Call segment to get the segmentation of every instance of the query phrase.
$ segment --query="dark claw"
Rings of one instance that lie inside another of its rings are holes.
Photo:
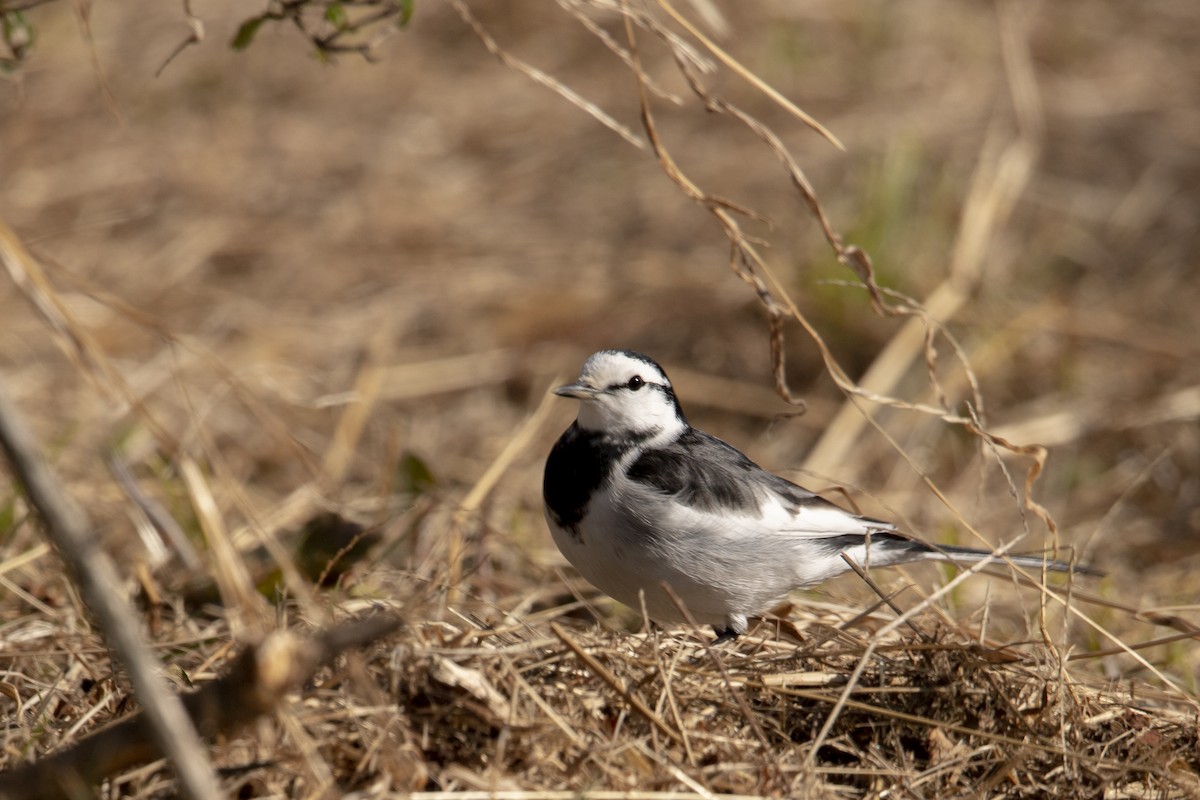
[[[717,637],[712,643],[714,645],[719,645],[736,640],[740,636],[738,632],[731,628],[727,628],[721,629],[714,626],[714,631]]]

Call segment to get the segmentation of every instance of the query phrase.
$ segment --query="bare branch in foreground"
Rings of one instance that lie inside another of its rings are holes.
[[[276,708],[286,694],[306,682],[317,669],[343,651],[364,645],[397,629],[401,623],[395,617],[375,616],[322,632],[314,638],[304,638],[287,631],[272,634],[256,646],[247,647],[235,660],[226,675],[196,692],[182,697],[182,703],[196,729],[207,738],[231,731]],[[0,776],[0,798],[7,800],[54,800],[78,797],[85,788],[123,769],[161,757],[163,752],[146,716],[140,712],[93,733],[70,748]]]
[[[74,576],[83,599],[97,617],[109,643],[124,666],[137,697],[145,711],[148,734],[174,764],[183,794],[195,800],[216,800],[220,795],[215,777],[199,739],[178,698],[157,673],[161,666],[144,644],[137,619],[124,599],[116,569],[99,544],[83,512],[71,501],[43,458],[33,437],[4,391],[0,388],[0,442],[17,477],[43,521],[46,532]],[[1,787],[0,795],[8,796]]]

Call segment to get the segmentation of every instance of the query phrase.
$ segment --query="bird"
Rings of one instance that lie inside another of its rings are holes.
[[[630,350],[610,349],[593,353],[584,363],[577,380],[553,390],[556,395],[580,401],[577,417],[555,443],[546,460],[543,479],[544,511],[553,539],[564,557],[595,587],[632,609],[642,608],[657,623],[688,622],[672,593],[696,623],[713,626],[717,644],[733,640],[748,630],[749,620],[778,605],[792,590],[811,587],[852,569],[843,554],[863,567],[882,567],[921,560],[969,564],[995,556],[990,551],[958,546],[933,546],[906,534],[893,523],[850,512],[807,489],[759,466],[734,446],[689,425],[666,372],[653,358]],[[1004,560],[1028,568],[1098,575],[1091,567],[1029,555],[1005,555]]]

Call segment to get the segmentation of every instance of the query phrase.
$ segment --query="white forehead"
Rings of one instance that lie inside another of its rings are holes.
[[[595,353],[587,359],[580,372],[580,379],[597,388],[605,388],[619,384],[626,384],[633,376],[639,376],[648,383],[653,383],[670,387],[670,382],[661,368],[652,360],[639,354],[626,351],[608,350]]]

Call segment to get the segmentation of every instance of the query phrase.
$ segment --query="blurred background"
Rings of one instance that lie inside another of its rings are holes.
[[[130,0],[82,5],[56,1],[24,12],[37,34],[26,62],[0,82],[0,216],[36,254],[65,309],[108,361],[107,378],[81,363],[11,281],[0,295],[0,374],[112,549],[142,558],[123,494],[101,459],[116,447],[144,487],[192,529],[196,524],[170,465],[181,452],[206,465],[225,524],[293,528],[318,507],[411,532],[414,494],[426,493],[428,519],[449,517],[495,463],[464,524],[431,523],[393,558],[441,564],[488,607],[505,609],[564,570],[540,517],[540,463],[575,409],[559,400],[528,423],[549,387],[572,376],[589,352],[606,347],[638,348],[665,364],[693,421],[790,477],[938,540],[977,544],[965,520],[994,544],[1030,528],[1020,550],[1040,550],[1055,538],[1020,503],[1030,458],[998,454],[927,412],[862,405],[879,413],[808,460],[845,401],[812,339],[794,320],[784,325],[788,386],[808,403],[804,415],[775,395],[766,316],[753,291],[729,269],[729,242],[715,218],[667,179],[647,147],[637,148],[564,98],[492,56],[452,2],[417,0],[411,21],[375,50],[375,64],[348,53],[329,64],[291,24],[266,22],[243,52],[229,46],[243,21],[262,9],[231,0],[192,2],[207,36],[160,69],[190,31],[180,4]],[[702,77],[710,90],[770,126],[806,173],[838,233],[871,254],[880,286],[922,302],[953,289],[946,329],[973,367],[989,426],[1015,444],[1047,444],[1052,453],[1032,494],[1057,520],[1059,542],[1112,573],[1088,589],[1136,606],[1196,618],[1194,571],[1200,568],[1200,284],[1196,262],[1200,198],[1200,6],[1187,0],[1141,3],[715,2],[716,22],[679,3],[707,37],[830,129],[846,146],[839,151],[726,66]],[[736,120],[704,110],[660,41],[641,32],[640,55],[664,96],[650,96],[660,136],[683,172],[705,190],[770,219],[745,219],[778,283],[854,381],[878,363],[907,320],[875,313],[861,283],[837,259],[775,154]],[[471,8],[502,50],[570,88],[642,139],[637,85],[629,69],[563,5],[525,0]],[[910,404],[939,404],[920,348],[881,393]],[[936,372],[950,408],[964,414],[969,385],[948,338],[938,335]],[[1198,677],[1195,649],[1173,644],[1149,653],[1188,686]],[[1157,634],[1128,614],[1102,607],[1096,617],[1132,640]],[[977,581],[958,599],[967,618],[1000,581]],[[592,9],[586,16],[624,44],[618,17]],[[650,10],[715,67],[716,59],[652,4]],[[37,538],[28,526],[3,544],[7,558]],[[304,486],[316,488],[300,512],[279,511]],[[1086,627],[1072,640],[1085,647],[1103,642]],[[953,511],[935,497],[922,475],[945,491]],[[1113,660],[1110,675],[1140,667]]]

